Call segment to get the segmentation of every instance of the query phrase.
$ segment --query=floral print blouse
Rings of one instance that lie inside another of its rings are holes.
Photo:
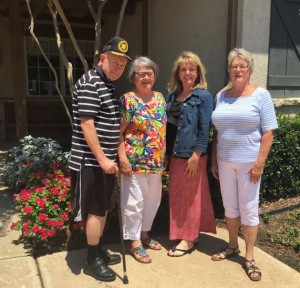
[[[132,166],[132,171],[135,173],[159,174],[163,172],[164,168],[164,163],[166,139],[166,123],[167,119],[166,112],[166,105],[165,100],[162,94],[158,92],[154,92],[156,96],[156,102],[149,105],[141,102],[133,92],[128,92],[121,97],[120,100],[121,124],[127,124],[124,135],[124,141],[125,149],[128,160]]]

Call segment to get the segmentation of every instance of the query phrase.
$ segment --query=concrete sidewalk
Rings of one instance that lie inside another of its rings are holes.
[[[161,251],[148,250],[154,261],[150,264],[143,264],[136,262],[130,254],[126,255],[127,272],[129,280],[129,285],[122,284],[123,270],[122,262],[112,267],[117,274],[117,279],[113,282],[100,282],[82,273],[86,255],[86,249],[56,253],[40,257],[35,260],[30,256],[26,255],[26,250],[21,247],[24,245],[17,245],[19,233],[8,229],[5,236],[0,238],[0,264],[1,270],[0,287],[11,288],[56,288],[99,287],[116,288],[121,287],[148,288],[172,288],[176,287],[187,288],[203,287],[240,288],[256,287],[271,288],[300,288],[300,273],[294,270],[257,248],[255,252],[257,263],[262,271],[263,275],[261,282],[253,282],[249,280],[242,267],[244,260],[242,256],[235,257],[225,261],[215,262],[210,260],[210,255],[220,248],[224,247],[227,236],[227,230],[218,229],[218,235],[202,234],[197,248],[193,253],[177,258],[171,258],[166,255],[171,243],[166,236],[156,238],[165,246]],[[120,253],[120,244],[112,244],[105,246],[112,252]],[[240,239],[241,256],[244,252],[244,242]]]
[[[0,187],[0,231],[0,269],[0,287],[7,288],[80,288],[84,287],[93,288],[99,287],[114,288],[122,287],[135,288],[194,288],[198,287],[209,288],[247,288],[251,287],[272,288],[300,288],[300,274],[256,247],[255,254],[255,259],[262,272],[262,280],[258,282],[251,282],[242,267],[245,259],[241,256],[235,257],[228,260],[216,262],[210,260],[210,255],[226,246],[227,231],[223,229],[218,229],[218,235],[202,234],[196,250],[190,254],[177,258],[167,257],[167,251],[172,245],[167,236],[155,238],[165,247],[159,251],[148,250],[154,262],[150,264],[139,264],[130,254],[126,255],[127,272],[129,280],[129,285],[122,284],[123,270],[122,263],[111,267],[117,272],[117,279],[113,282],[100,282],[82,273],[87,251],[86,249],[71,251],[61,252],[39,257],[35,259],[28,254],[28,250],[19,240],[20,232],[10,230],[9,223],[17,221],[18,215],[13,208],[11,193],[1,193],[6,187]],[[105,246],[112,252],[120,253],[120,244],[112,244]],[[245,253],[244,241],[240,239],[240,244],[241,255]],[[4,156],[6,149],[0,148],[0,156]]]

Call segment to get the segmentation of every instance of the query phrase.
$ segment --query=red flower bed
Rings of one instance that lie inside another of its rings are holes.
[[[11,229],[16,230],[21,230],[23,235],[29,238],[35,242],[46,242],[51,238],[61,236],[66,234],[69,227],[71,217],[70,192],[70,178],[65,176],[61,170],[57,170],[44,176],[43,173],[33,173],[32,176],[31,183],[40,184],[39,186],[21,190],[19,194],[15,194],[16,207],[20,212],[20,221],[11,224]]]

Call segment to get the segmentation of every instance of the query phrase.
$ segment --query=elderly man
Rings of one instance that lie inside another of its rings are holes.
[[[105,225],[107,212],[110,206],[114,183],[115,175],[118,171],[116,161],[119,136],[119,110],[114,85],[111,81],[119,79],[123,73],[127,63],[131,59],[128,55],[129,47],[127,41],[119,37],[113,37],[104,47],[99,59],[99,63],[80,78],[75,86],[73,97],[73,130],[71,156],[70,164],[71,174],[72,208],[74,219],[76,221],[86,220],[86,231],[88,247],[87,260],[83,272],[101,281],[113,281],[116,277],[115,272],[107,266],[119,263],[121,259],[119,255],[112,255],[102,249],[100,243]]]

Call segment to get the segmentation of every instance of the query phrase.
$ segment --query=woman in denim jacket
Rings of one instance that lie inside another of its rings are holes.
[[[172,92],[166,97],[168,122],[167,123],[167,166],[169,166],[170,181],[169,186],[170,224],[170,240],[179,240],[178,244],[168,251],[168,255],[174,257],[182,256],[193,251],[195,245],[198,241],[200,231],[216,233],[215,219],[209,189],[206,169],[207,157],[206,152],[208,143],[210,126],[210,120],[213,108],[213,98],[210,92],[207,91],[207,84],[205,76],[205,68],[200,59],[197,55],[191,52],[183,52],[174,63],[174,67],[172,73],[169,87]]]

